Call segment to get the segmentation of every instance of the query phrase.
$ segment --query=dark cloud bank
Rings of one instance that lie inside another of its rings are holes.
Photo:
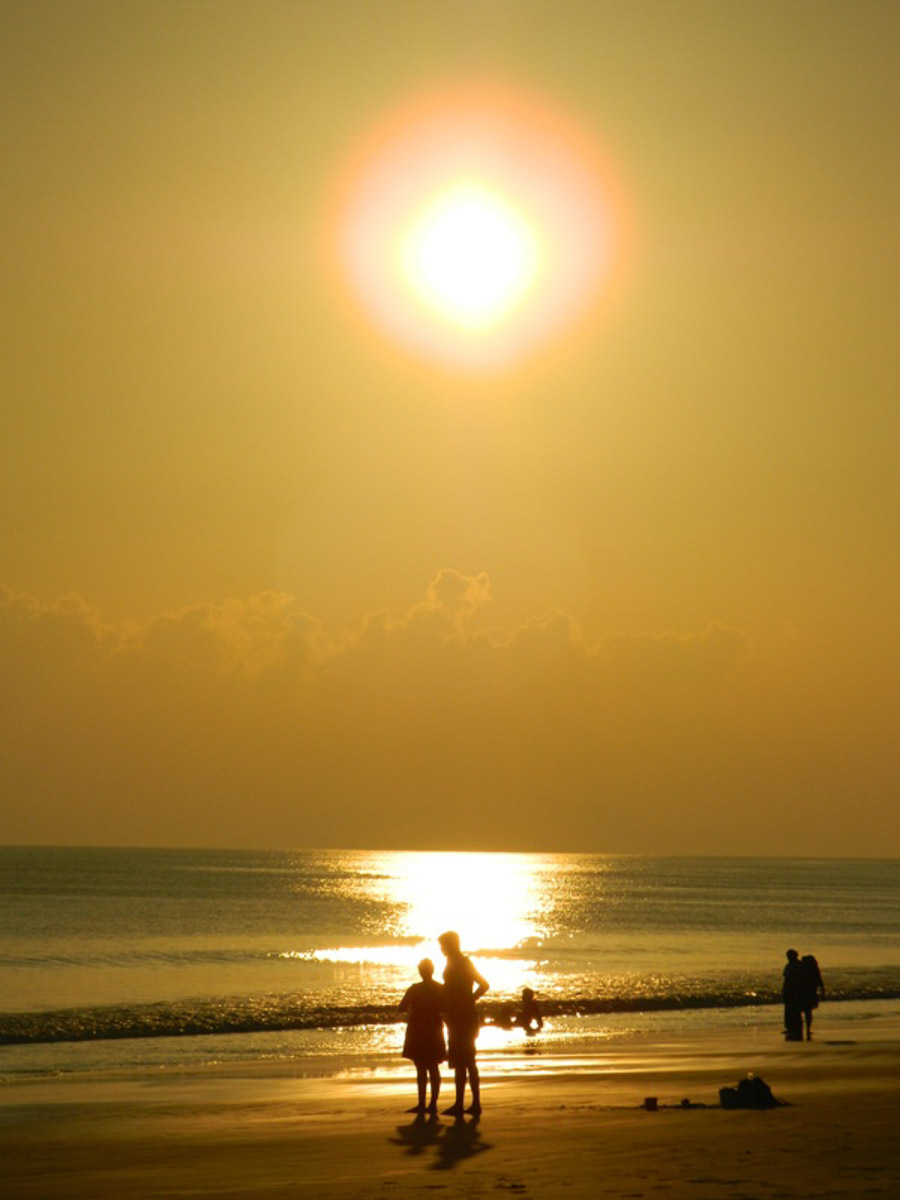
[[[46,604],[26,595],[0,591],[3,727],[0,749],[7,794],[0,841],[23,842],[494,849],[550,849],[665,852],[786,853],[794,839],[802,853],[829,852],[809,831],[810,817],[831,836],[837,831],[850,783],[835,767],[805,690],[792,685],[786,665],[769,662],[741,631],[715,621],[700,632],[620,635],[589,646],[571,617],[556,611],[509,630],[490,627],[490,580],[443,569],[406,614],[373,613],[337,639],[286,595],[267,592],[245,599],[198,605],[139,624],[111,624],[77,596]]]

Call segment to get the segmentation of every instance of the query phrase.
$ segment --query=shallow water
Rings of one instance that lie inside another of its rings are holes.
[[[6,1073],[328,1054],[392,1054],[397,1047],[396,1005],[424,954],[441,964],[436,935],[453,926],[493,987],[483,1006],[489,1020],[527,984],[537,992],[548,1018],[540,1053],[637,1031],[772,1026],[786,946],[817,954],[829,992],[828,1014],[872,1011],[900,1000],[900,865],[897,861],[681,859],[576,855],[430,854],[371,852],[266,852],[7,847],[0,851],[0,1069]],[[501,1055],[521,1046],[521,1036],[485,1029],[481,1052]]]

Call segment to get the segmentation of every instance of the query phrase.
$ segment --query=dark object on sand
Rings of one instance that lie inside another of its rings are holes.
[[[746,1078],[741,1080],[736,1087],[724,1087],[719,1090],[720,1103],[723,1108],[732,1109],[765,1109],[778,1106],[784,1103],[773,1096],[771,1089],[761,1078],[750,1075]]]
[[[646,1097],[643,1103],[643,1107],[648,1111],[658,1111],[658,1097]]]

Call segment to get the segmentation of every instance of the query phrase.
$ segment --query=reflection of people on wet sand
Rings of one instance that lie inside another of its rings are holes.
[[[794,948],[786,951],[787,962],[784,968],[782,992],[784,1007],[785,1035],[786,1040],[802,1040],[801,991],[802,970],[798,953]]]
[[[396,1135],[388,1138],[388,1142],[397,1147],[407,1156],[421,1159],[425,1157],[430,1158],[429,1169],[433,1171],[452,1170],[465,1160],[470,1159],[493,1148],[491,1144],[482,1141],[477,1117],[469,1121],[457,1120],[449,1125],[443,1125],[436,1119],[424,1119],[418,1115],[412,1124],[397,1127]]]
[[[825,995],[825,989],[819,966],[816,959],[813,955],[804,955],[800,960],[801,969],[799,990],[800,998],[800,1012],[805,1019],[806,1039],[811,1041],[812,1010],[818,1006],[820,994],[823,999]]]
[[[455,931],[447,931],[437,940],[448,961],[443,974],[444,984],[444,1009],[448,1039],[448,1062],[455,1072],[456,1097],[454,1105],[444,1112],[460,1118],[465,1111],[476,1115],[481,1112],[480,1095],[480,1081],[476,1060],[476,1042],[479,1026],[476,1001],[488,991],[488,984],[461,950],[459,936]],[[464,1108],[465,1087],[467,1078],[472,1092],[472,1103],[468,1110]]]
[[[433,979],[434,965],[427,957],[419,963],[418,968],[422,982],[411,985],[401,1000],[399,1010],[409,1014],[402,1055],[415,1063],[417,1075],[418,1103],[412,1111],[421,1114],[427,1112],[436,1113],[441,1081],[439,1065],[447,1057],[443,1034],[442,1011],[444,1004],[444,987]],[[429,1077],[431,1085],[431,1101],[426,1110],[426,1090]]]
[[[541,1011],[532,989],[525,987],[522,992],[522,1004],[520,1010],[515,1019],[515,1024],[523,1029],[528,1034],[534,1034],[543,1028],[543,1019]]]
[[[445,1128],[436,1117],[432,1116],[427,1120],[419,1113],[411,1124],[397,1127],[397,1136],[387,1140],[402,1149],[406,1155],[417,1157],[423,1155],[430,1147],[437,1146]]]
[[[472,1121],[457,1120],[451,1125],[443,1127],[445,1130],[444,1137],[437,1143],[438,1157],[434,1165],[435,1170],[450,1170],[466,1159],[470,1159],[491,1149],[492,1145],[482,1140],[478,1121],[475,1117]]]

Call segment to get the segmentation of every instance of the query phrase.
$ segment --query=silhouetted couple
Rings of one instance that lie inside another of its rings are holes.
[[[820,994],[824,999],[825,989],[818,963],[813,955],[806,955],[801,958],[795,949],[789,949],[786,953],[787,961],[783,974],[782,992],[784,1005],[785,1039],[793,1041],[803,1041],[805,1021],[806,1040],[811,1040],[811,1029],[814,1009],[818,1006]]]
[[[461,949],[459,935],[450,930],[437,939],[446,959],[442,985],[433,980],[434,967],[429,959],[423,959],[418,966],[422,982],[409,987],[400,1003],[400,1010],[409,1014],[402,1056],[414,1061],[417,1073],[418,1104],[411,1112],[436,1114],[441,1084],[440,1063],[446,1060],[455,1073],[456,1099],[445,1114],[460,1118],[466,1112],[476,1115],[481,1112],[479,1075],[476,1060],[476,1040],[480,1026],[475,1002],[488,991],[488,984]],[[465,1092],[467,1080],[471,1089],[472,1103],[466,1110]],[[427,1083],[431,1083],[431,1102],[426,1106]],[[447,1043],[445,1048],[443,1022],[447,1026]]]

